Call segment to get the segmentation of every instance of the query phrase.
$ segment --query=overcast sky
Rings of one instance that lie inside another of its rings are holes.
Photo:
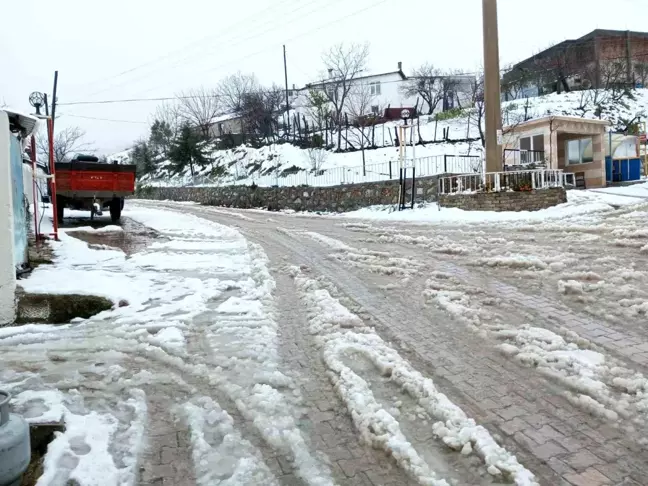
[[[212,88],[220,78],[237,71],[252,72],[265,84],[283,84],[282,43],[287,45],[289,84],[303,85],[321,73],[321,52],[336,42],[370,42],[370,72],[394,71],[399,60],[406,71],[427,61],[439,67],[473,72],[480,66],[482,57],[481,0],[168,0],[22,0],[3,4],[3,21],[0,25],[0,103],[29,112],[28,96],[31,91],[51,92],[54,69],[59,69],[59,126],[81,126],[102,155],[128,148],[134,140],[147,133],[147,122],[157,103],[149,102],[64,106],[65,102],[170,96],[182,90],[203,85]],[[541,49],[568,38],[577,38],[597,28],[646,31],[646,0],[499,0],[500,57],[502,66],[526,58]],[[123,121],[119,122],[89,119],[82,116]]]

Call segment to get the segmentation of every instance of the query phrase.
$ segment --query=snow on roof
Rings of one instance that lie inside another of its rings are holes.
[[[392,71],[376,73],[372,73],[360,76],[355,77],[354,81],[365,79],[391,75],[396,74],[400,75],[401,79],[405,80],[407,77],[401,69]],[[336,81],[336,78],[331,77],[331,78],[314,81],[305,85],[305,88],[309,88],[309,87],[325,85]]]
[[[235,113],[231,113],[227,114],[221,115],[212,119],[211,123],[213,124],[221,122],[240,118],[240,115]]]
[[[504,131],[510,131],[512,130],[519,131],[519,129],[531,126],[545,124],[554,121],[558,121],[576,123],[581,123],[596,124],[604,126],[609,126],[611,123],[607,120],[585,118],[574,116],[555,116],[551,115],[526,121],[515,125],[504,127]]]
[[[0,108],[0,110],[4,111],[8,114],[11,123],[16,124],[21,131],[23,137],[28,137],[31,133],[35,132],[38,125],[39,120],[36,116],[24,113],[14,109],[7,107],[3,107],[5,108]]]

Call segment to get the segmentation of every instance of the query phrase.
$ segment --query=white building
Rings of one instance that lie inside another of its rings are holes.
[[[418,114],[428,114],[428,105],[420,96],[407,96],[402,92],[407,83],[413,82],[416,78],[409,77],[403,72],[402,63],[398,61],[397,70],[378,74],[370,74],[354,78],[351,82],[352,87],[346,102],[344,112],[348,115],[350,120],[356,116],[373,114],[378,115],[384,115],[386,108],[413,108],[418,105]],[[476,79],[474,76],[460,75],[454,75],[438,79],[439,91],[443,82],[453,84],[445,90],[443,99],[437,105],[433,113],[444,111],[454,108],[470,106],[472,89]],[[300,90],[291,90],[291,104],[299,114],[309,116],[309,93],[313,90],[326,91],[329,98],[333,97],[335,88],[340,89],[340,81],[335,79],[332,72],[329,72],[329,79],[308,84]]]

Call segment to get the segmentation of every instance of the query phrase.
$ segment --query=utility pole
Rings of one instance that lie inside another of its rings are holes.
[[[287,72],[286,51],[286,47],[287,46],[283,45],[283,55],[284,65],[285,87],[286,109],[286,131],[287,137],[290,132],[289,103],[288,77]]]
[[[56,110],[57,96],[58,71],[55,71],[54,78],[53,88],[52,99],[52,137],[54,133],[54,124]]]
[[[497,8],[497,0],[482,0],[483,6],[484,79],[485,85],[484,91],[486,134],[486,172],[498,172],[502,170],[502,150],[500,145],[501,121],[500,82],[499,52]]]

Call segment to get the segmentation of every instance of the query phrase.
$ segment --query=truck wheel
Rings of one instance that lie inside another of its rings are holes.
[[[122,207],[122,204],[120,198],[113,198],[110,204],[110,213],[111,219],[113,223],[118,223],[120,219]]]
[[[57,196],[56,200],[57,206],[57,220],[59,224],[63,224],[64,214],[65,201],[63,197]]]

